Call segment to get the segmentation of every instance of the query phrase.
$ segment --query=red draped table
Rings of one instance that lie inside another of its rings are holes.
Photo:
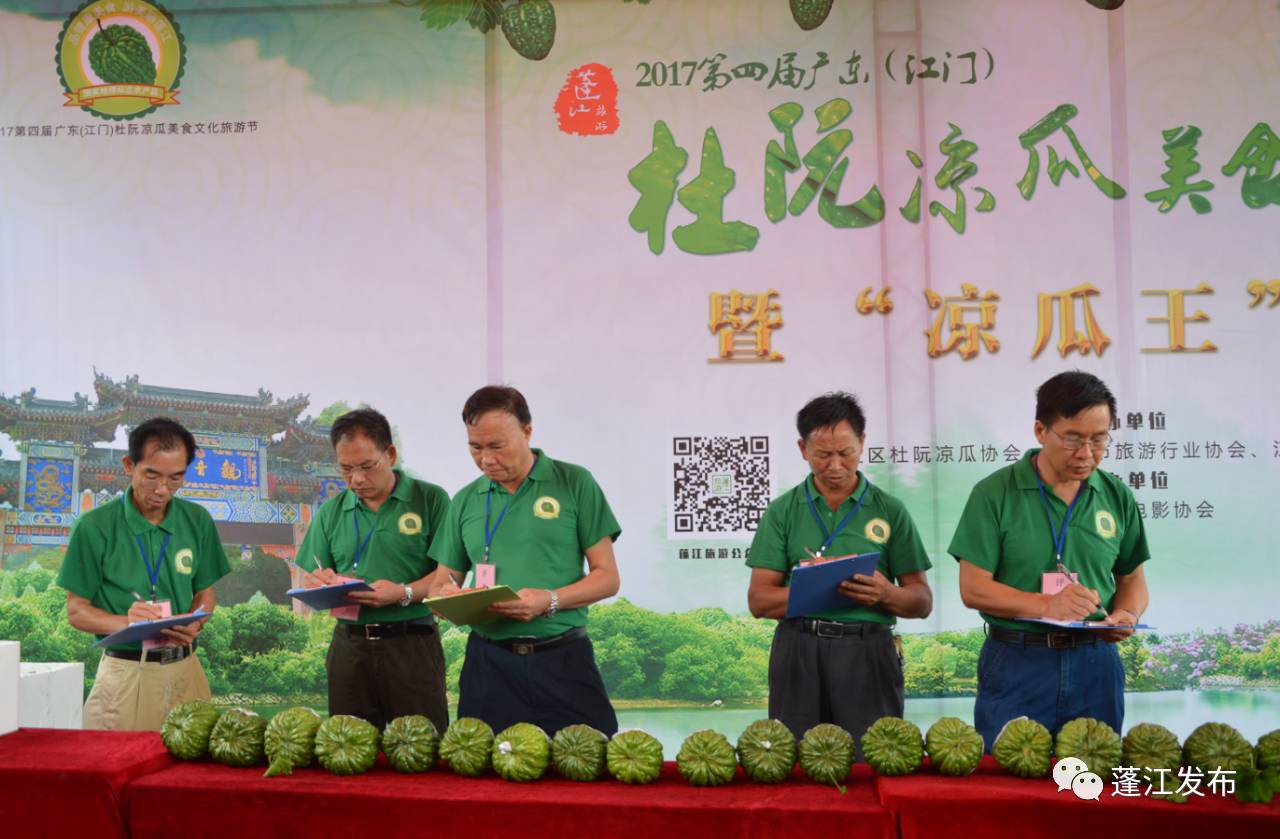
[[[1053,779],[1020,779],[1003,772],[988,754],[974,775],[957,778],[944,777],[926,766],[914,775],[896,778],[876,777],[874,782],[880,802],[892,813],[902,839],[956,835],[968,839],[1062,839],[1067,836],[1112,837],[1162,836],[1265,837],[1280,838],[1280,798],[1269,804],[1241,804],[1234,798],[1210,794],[1202,783],[1203,797],[1193,796],[1184,805],[1157,798],[1114,795],[1115,786],[1108,781],[1099,800],[1080,800],[1069,790],[1060,792]]]
[[[22,729],[0,737],[0,834],[15,837],[123,837],[126,833],[122,803],[124,787],[132,780],[170,766],[172,761],[157,734],[149,732],[113,732],[35,729]]]
[[[846,794],[812,783],[798,773],[789,783],[772,786],[749,784],[740,776],[726,787],[690,788],[668,762],[656,784],[632,787],[610,780],[580,784],[550,777],[523,785],[492,777],[464,778],[439,770],[417,775],[398,774],[381,764],[362,776],[339,777],[315,768],[296,770],[290,777],[262,778],[262,770],[233,769],[207,763],[178,764],[132,783],[129,792],[129,825],[135,839],[168,836],[197,837],[308,836],[481,836],[700,837],[709,838],[799,835],[894,838],[892,818],[876,800],[868,768],[860,765]]]

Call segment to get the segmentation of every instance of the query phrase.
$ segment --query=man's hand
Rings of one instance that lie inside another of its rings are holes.
[[[199,634],[204,623],[204,620],[197,620],[190,624],[183,626],[177,626],[163,630],[164,636],[177,643],[183,645],[191,644]]]
[[[855,601],[860,605],[870,607],[879,606],[889,595],[895,584],[877,570],[873,576],[861,575],[855,575],[849,580],[842,581],[838,588],[840,594]]]
[[[527,622],[543,614],[550,605],[551,601],[550,591],[543,589],[524,588],[517,593],[519,599],[499,602],[489,606],[488,610],[506,618]]]
[[[381,607],[398,604],[404,596],[404,584],[392,582],[384,579],[369,583],[373,591],[356,591],[348,594],[347,599],[362,606]]]
[[[1103,623],[1120,627],[1129,627],[1137,622],[1137,616],[1125,609],[1121,609],[1108,615]],[[1112,630],[1093,630],[1101,639],[1113,643],[1120,642],[1134,634],[1134,630],[1130,628],[1123,628]]]
[[[1100,597],[1095,590],[1073,583],[1048,599],[1045,609],[1044,617],[1055,620],[1078,621],[1097,611],[1100,605]]]
[[[129,624],[145,621],[157,620],[162,617],[162,611],[159,605],[146,600],[137,600],[130,607],[127,613],[126,617]]]
[[[302,587],[307,588],[315,588],[328,585],[333,585],[337,584],[341,581],[336,572],[329,568],[319,568],[312,572],[308,573],[304,572],[301,578]]]

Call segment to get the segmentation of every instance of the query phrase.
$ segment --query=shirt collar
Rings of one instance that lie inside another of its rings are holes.
[[[396,477],[396,484],[387,500],[394,499],[404,502],[411,499],[413,489],[410,481],[398,467],[392,470]],[[349,488],[344,490],[343,511],[350,511],[356,508],[360,498]]]
[[[1032,464],[1031,460],[1033,456],[1039,453],[1042,449],[1037,448],[1027,450],[1023,457],[1014,466],[1015,485],[1020,489],[1038,491],[1039,485],[1035,468]],[[1102,479],[1100,475],[1100,467],[1095,467],[1083,484],[1096,492],[1102,489]]]
[[[168,533],[175,533],[175,505],[172,497],[167,507],[165,515],[159,525],[154,525],[144,517],[134,504],[132,487],[130,486],[121,500],[124,507],[126,522],[134,535],[142,535],[156,527]]]
[[[537,448],[530,448],[535,457],[534,463],[525,480],[542,481],[548,480],[551,476],[552,467],[549,458],[545,456],[542,450]],[[498,486],[493,480],[483,479],[477,482],[476,493],[482,495],[488,493],[492,487]]]
[[[868,482],[864,474],[858,469],[858,483],[852,494],[846,498],[838,505],[837,510],[856,503],[858,498],[862,497],[863,491],[870,492]],[[801,486],[807,485],[809,492],[809,496],[813,498],[815,506],[826,503],[816,485],[814,477],[811,471]],[[802,488],[800,495],[800,503],[807,506],[807,498]]]

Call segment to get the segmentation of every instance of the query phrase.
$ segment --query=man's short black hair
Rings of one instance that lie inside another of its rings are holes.
[[[142,461],[148,441],[155,440],[158,450],[167,451],[176,450],[179,446],[184,447],[187,455],[186,461],[188,466],[195,459],[197,446],[194,436],[181,424],[167,417],[156,417],[145,421],[132,429],[128,436],[128,456],[135,465]]]
[[[1100,405],[1107,405],[1113,422],[1117,414],[1117,405],[1114,395],[1103,381],[1094,375],[1078,370],[1061,373],[1044,382],[1037,390],[1036,419],[1047,427],[1059,418],[1071,418],[1088,409]]]
[[[865,431],[865,416],[859,403],[854,395],[841,391],[837,391],[824,394],[811,400],[797,414],[796,421],[797,429],[802,439],[807,439],[810,433],[816,429],[834,426],[843,421],[847,421],[856,435],[862,437]]]
[[[522,427],[531,425],[531,414],[524,396],[516,389],[509,386],[490,385],[480,388],[467,399],[462,412],[463,422],[471,426],[484,414],[494,410],[501,410],[514,416]]]
[[[359,434],[366,437],[381,451],[385,451],[393,442],[391,427],[385,416],[372,408],[364,407],[347,412],[336,419],[330,429],[330,442],[335,449],[342,438]]]

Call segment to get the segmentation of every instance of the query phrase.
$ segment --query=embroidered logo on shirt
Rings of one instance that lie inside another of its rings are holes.
[[[399,519],[398,523],[399,533],[406,535],[415,535],[421,533],[422,529],[422,518],[416,513],[409,512],[402,515]]]
[[[188,548],[184,548],[176,553],[174,557],[174,567],[177,572],[188,575],[193,572],[194,560],[194,555],[192,550]]]
[[[884,519],[876,518],[868,522],[864,530],[864,535],[868,540],[881,545],[886,544],[890,536],[891,530],[890,526]]]
[[[549,520],[558,518],[560,511],[560,504],[556,499],[550,496],[541,496],[534,502],[533,511],[534,515],[539,518]]]
[[[1098,510],[1095,515],[1095,528],[1098,535],[1109,539],[1116,537],[1117,527],[1115,520],[1110,512],[1103,510]]]

